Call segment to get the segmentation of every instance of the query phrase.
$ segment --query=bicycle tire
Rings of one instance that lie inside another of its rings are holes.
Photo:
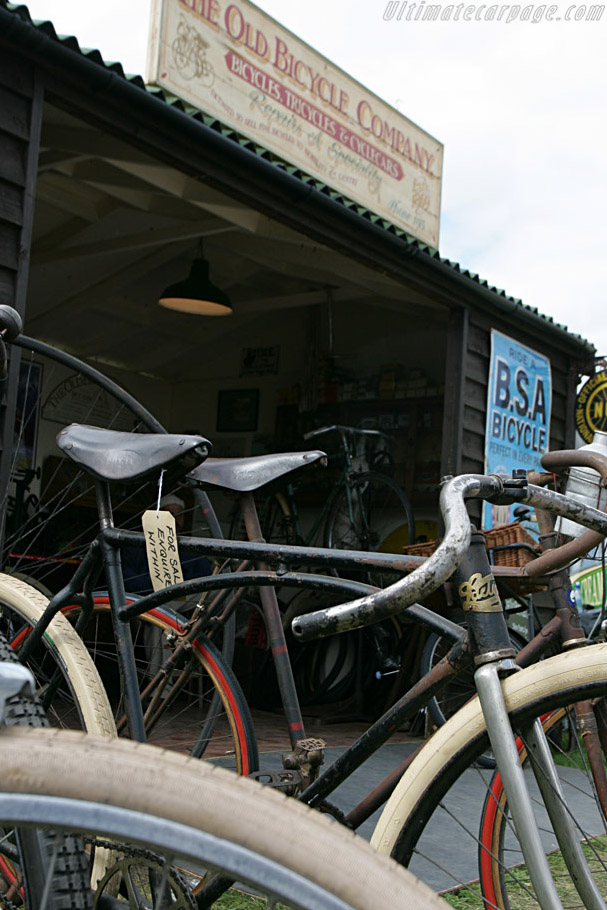
[[[220,760],[239,774],[247,775],[259,769],[257,742],[250,710],[235,675],[219,650],[205,636],[193,640],[190,653],[197,672],[190,683],[182,685],[178,700],[166,704],[148,737],[152,744],[167,745],[169,741],[180,750],[195,751],[196,757]],[[97,663],[101,679],[107,681],[113,717],[120,718],[124,712],[120,693],[111,689],[111,682],[116,680],[116,659],[110,627],[110,604],[107,595],[99,594],[94,597],[94,612],[82,637],[83,644]],[[147,612],[130,623],[142,691],[149,680],[149,639],[145,637],[148,629],[158,630],[161,640],[182,634],[184,619],[166,605]],[[81,609],[72,604],[63,611],[64,618],[75,624]],[[181,723],[176,726],[176,711]]]
[[[394,479],[379,472],[364,472],[352,476],[348,482],[348,487],[343,487],[338,493],[331,506],[324,529],[324,545],[329,548],[401,553],[406,542],[415,540],[415,522],[410,504],[403,490]],[[365,571],[363,580],[378,587],[385,587],[398,579],[401,574],[387,570],[372,569]]]
[[[301,705],[335,703],[364,692],[365,712],[374,717],[381,715],[386,693],[382,675],[398,668],[401,658],[400,641],[395,638],[400,628],[396,620],[375,624],[367,628],[308,642],[298,642],[290,633],[290,627],[294,617],[340,602],[334,595],[328,598],[314,591],[303,589],[290,600],[283,614],[283,625],[287,631],[287,640],[298,693]],[[390,646],[384,653],[380,643],[386,641],[386,635],[390,636]],[[364,656],[361,665],[357,653],[359,648]]]
[[[473,907],[475,897],[480,908],[486,906],[479,891],[467,884],[478,877],[466,869],[455,875],[449,885],[437,886],[437,876],[446,879],[447,869],[436,870],[445,858],[438,852],[436,839],[425,847],[424,836],[432,837],[432,824],[440,827],[442,839],[454,850],[450,832],[457,831],[460,852],[478,848],[479,837],[475,832],[475,822],[464,819],[465,802],[476,801],[480,809],[487,786],[487,772],[474,768],[474,763],[488,746],[483,715],[477,698],[469,702],[436,731],[411,764],[386,805],[373,834],[371,843],[381,852],[391,855],[442,890],[454,887],[470,889],[467,906]],[[523,723],[587,698],[604,697],[607,693],[607,645],[595,645],[549,658],[503,680],[503,691],[515,730]],[[462,792],[471,780],[463,775],[469,769],[474,781],[484,779],[480,794],[475,790]],[[526,894],[524,908],[536,906],[534,895]],[[576,777],[576,786],[581,786],[582,778],[578,781],[576,772],[567,771]],[[507,910],[510,903],[497,904],[501,910]],[[483,842],[482,851],[490,849],[490,843]],[[589,801],[594,806],[594,797],[590,788]],[[601,812],[600,829],[605,830]]]
[[[2,829],[0,841],[0,880],[3,894],[10,893],[11,888],[20,891],[24,907],[35,910],[42,904],[49,867],[52,863],[52,888],[48,896],[47,910],[87,910],[93,906],[88,896],[88,876],[81,838],[74,835],[64,835],[44,828],[17,828],[12,831]],[[33,728],[48,727],[48,721],[41,705],[37,700],[22,694],[15,694],[5,700],[3,720],[7,727],[16,726]],[[0,635],[0,664],[18,663],[18,659],[4,637]],[[7,849],[13,842],[17,853],[17,866],[12,855],[7,855]]]
[[[150,746],[123,740],[108,741],[68,731],[10,729],[0,735],[1,752],[0,787],[11,792],[0,795],[0,819],[16,815],[34,822],[60,820],[63,825],[77,824],[90,832],[110,836],[117,851],[123,839],[153,847],[160,864],[172,864],[174,859],[206,863],[254,886],[256,891],[304,910],[392,910],[431,910],[446,906],[437,896],[386,857],[379,856],[363,840],[335,822],[269,788],[210,765]],[[204,843],[214,842],[214,854],[204,853]]]
[[[43,637],[41,645],[28,663],[38,686],[43,686],[53,672],[58,669],[64,682],[52,708],[47,709],[47,717],[54,726],[75,726],[95,735],[116,736],[116,729],[112,712],[106,692],[90,654],[68,621],[61,615],[56,615]],[[0,631],[4,633],[15,651],[24,640],[30,627],[37,623],[48,605],[48,598],[43,594],[20,579],[0,573]]]
[[[106,688],[91,654],[100,662],[112,651],[107,644],[101,648],[96,640],[88,643],[77,634],[72,625],[81,610],[73,605],[54,618],[43,640],[43,657],[37,650],[29,664],[38,684],[43,687],[58,668],[65,683],[47,708],[54,725],[76,728],[98,735],[117,736],[115,713],[120,714],[120,703],[110,704]],[[213,694],[218,691],[229,730],[225,743],[226,761],[239,773],[247,774],[258,769],[257,744],[251,717],[243,695],[231,669],[217,649],[207,639],[197,639],[193,649],[194,656],[212,682]],[[0,573],[0,603],[3,607],[0,627],[16,650],[26,638],[30,628],[38,622],[49,602],[43,595],[23,582]],[[167,608],[160,608],[131,623],[135,630],[148,623],[164,632],[180,633],[181,621],[177,614]],[[95,609],[109,615],[108,598],[101,597],[96,600]],[[186,739],[173,734],[175,748],[186,748]],[[189,741],[192,748],[202,725],[198,717],[198,726]],[[212,729],[207,716],[206,736],[211,739]],[[113,664],[106,681],[117,677]],[[201,758],[205,744],[201,741],[198,747]],[[166,735],[166,729],[157,735]],[[233,759],[229,757],[233,747]]]
[[[287,497],[281,492],[264,494],[262,489],[260,497],[256,498],[256,505],[262,534],[266,542],[294,545],[298,543],[293,517],[291,513]],[[246,540],[247,536],[243,517],[238,503],[231,519],[228,540]]]
[[[8,484],[2,505],[12,502],[13,508],[7,510],[2,566],[6,573],[24,572],[55,593],[64,587],[98,533],[99,523],[93,477],[60,452],[26,468],[20,456],[22,440],[35,421],[37,413],[24,405],[15,429],[16,437]],[[82,389],[80,423],[135,433],[166,433],[166,429],[152,414],[118,384],[86,362],[43,342],[21,335],[15,342],[14,355],[21,358],[20,396],[24,402],[38,401],[41,393],[40,378],[42,369],[45,394],[67,382],[69,389]],[[112,509],[116,525],[126,530],[141,531],[141,512],[157,505],[158,491],[156,484],[145,483],[140,485],[127,484],[112,487]],[[206,492],[186,484],[180,488],[179,495],[185,497],[187,521],[191,521],[193,536],[222,537],[221,527]],[[60,422],[64,419],[60,407],[53,417]]]
[[[496,859],[503,856],[508,846],[508,830],[512,825],[512,821],[508,814],[508,806],[501,776],[497,771],[492,778],[489,792],[485,800],[481,817],[479,841],[479,855],[480,885],[485,903],[490,906],[510,908],[512,905],[507,892],[509,886],[507,868]],[[551,746],[558,737],[558,731],[565,721],[575,724],[575,720],[571,716],[571,709],[561,708],[550,713],[542,722]],[[528,760],[524,742],[519,737],[517,745],[523,766]],[[521,882],[518,886],[521,890],[521,895],[526,894],[524,890],[528,884]],[[570,745],[564,751],[570,754],[572,750]],[[559,746],[559,752],[563,751]]]

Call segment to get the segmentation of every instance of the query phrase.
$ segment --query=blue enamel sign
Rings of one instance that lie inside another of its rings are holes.
[[[492,329],[485,443],[485,469],[487,473],[512,473],[513,469],[541,470],[541,455],[548,451],[552,396],[550,360],[545,356]],[[495,506],[485,503],[482,526],[488,528],[508,523],[512,520],[512,506]]]

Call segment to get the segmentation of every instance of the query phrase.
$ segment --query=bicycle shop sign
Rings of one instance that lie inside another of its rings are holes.
[[[513,469],[541,470],[541,455],[548,451],[552,396],[550,363],[549,358],[492,329],[485,442],[485,469],[487,473],[512,473]],[[510,521],[511,507],[492,506],[486,502],[482,525],[487,528]]]
[[[435,247],[438,243],[443,149],[442,145],[246,0],[154,0],[146,79],[218,119],[305,172]]]

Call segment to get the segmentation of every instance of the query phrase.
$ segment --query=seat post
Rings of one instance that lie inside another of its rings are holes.
[[[95,480],[95,487],[97,503],[97,508],[101,530],[114,527],[109,485],[106,481]]]
[[[275,588],[267,586],[259,589],[267,633],[275,666],[282,701],[287,721],[291,745],[294,749],[298,741],[305,738],[305,731],[291,666],[289,658],[283,626]],[[245,525],[248,541],[265,542],[262,532],[252,492],[245,492],[239,498],[240,506]],[[260,562],[255,564],[259,570],[268,569],[266,563]]]
[[[144,721],[139,689],[131,629],[130,624],[121,620],[118,613],[126,607],[126,595],[121,565],[120,549],[118,544],[112,544],[101,533],[101,546],[108,588],[112,621],[122,690],[125,694],[127,720],[131,737],[139,742],[145,742],[146,738]],[[114,527],[109,486],[105,481],[95,480],[95,485],[101,531]]]

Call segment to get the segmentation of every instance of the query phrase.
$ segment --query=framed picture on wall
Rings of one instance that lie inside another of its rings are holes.
[[[218,395],[217,420],[217,432],[252,432],[257,431],[259,406],[259,389],[239,389],[237,390],[219,390]]]

